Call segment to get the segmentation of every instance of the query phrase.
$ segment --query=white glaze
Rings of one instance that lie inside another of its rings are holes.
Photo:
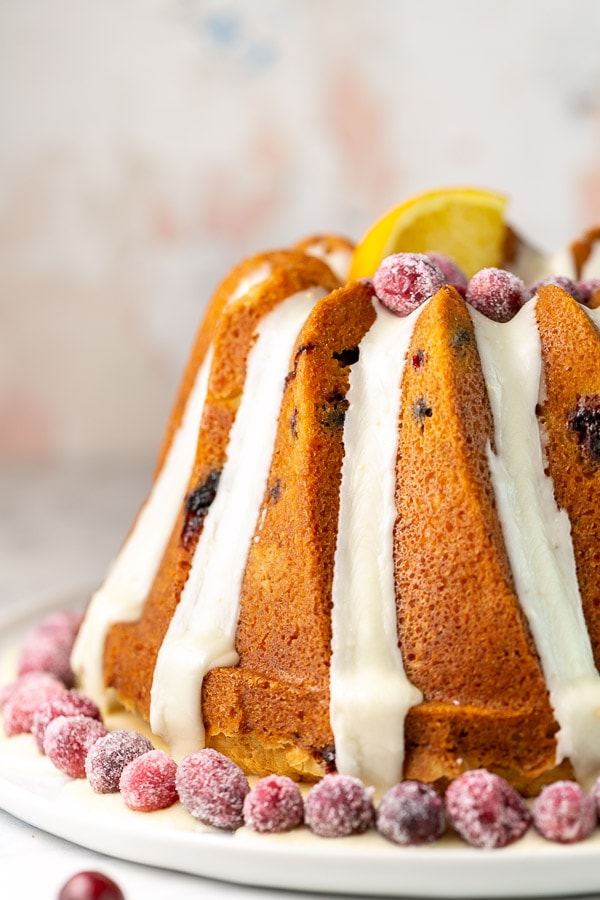
[[[404,751],[404,720],[408,709],[422,699],[421,693],[407,680],[398,644],[393,557],[393,533],[396,516],[395,477],[402,374],[413,327],[423,307],[404,318],[396,316],[376,301],[377,319],[361,342],[359,359],[351,369],[344,433],[345,454],[342,470],[339,520],[332,593],[331,723],[334,735],[337,769],[343,774],[354,775],[369,784],[390,786],[401,779]]]
[[[544,473],[543,450],[535,410],[540,396],[541,376],[541,345],[535,315],[535,297],[508,323],[498,324],[471,309],[495,425],[495,453],[489,447],[488,458],[506,545],[519,598],[531,629],[540,658],[555,715],[560,727],[557,737],[557,761],[569,757],[579,778],[585,778],[597,769],[600,755],[600,677],[595,667],[589,638],[583,615],[567,513],[556,506],[552,482]]]
[[[322,288],[312,288],[289,297],[278,306],[259,324],[257,338],[249,356],[243,396],[229,437],[227,460],[222,472],[216,497],[205,518],[202,535],[195,552],[189,576],[159,652],[152,685],[150,718],[152,730],[169,744],[174,755],[179,758],[203,745],[204,737],[200,705],[202,678],[212,667],[236,665],[238,659],[235,646],[240,591],[248,552],[266,485],[285,380],[295,340],[306,317],[316,301],[326,293]]]

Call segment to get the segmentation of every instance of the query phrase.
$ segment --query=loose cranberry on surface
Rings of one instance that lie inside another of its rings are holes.
[[[139,756],[152,750],[154,746],[146,737],[133,730],[119,729],[106,734],[91,747],[85,761],[85,773],[92,788],[96,793],[116,793],[119,789],[119,783],[123,770],[128,763]]]
[[[584,293],[580,288],[577,282],[566,276],[557,275],[550,278],[539,281],[530,286],[529,290],[530,296],[534,295],[540,287],[547,285],[555,285],[562,288],[568,293],[579,303],[585,305],[586,301]]]
[[[595,308],[600,304],[600,279],[596,278],[581,281],[576,284],[583,298],[583,302],[587,305],[590,305]]]
[[[401,845],[418,845],[435,841],[445,832],[445,813],[442,798],[431,786],[414,781],[407,780],[396,785],[387,791],[382,798],[377,809],[376,821],[378,831],[389,840]]]
[[[467,286],[466,293],[466,299],[468,303],[488,318],[498,322],[508,322],[528,300],[530,295],[523,281],[514,274],[502,269],[490,267],[481,270],[472,276]]]
[[[100,721],[86,716],[60,716],[52,720],[46,728],[43,747],[44,752],[55,766],[66,775],[73,778],[85,778],[85,762],[88,751],[96,741],[107,734],[106,728]]]
[[[59,716],[67,716],[82,715],[101,720],[101,714],[96,704],[88,697],[74,690],[69,690],[41,704],[35,712],[31,730],[39,750],[43,753],[43,744],[46,728],[53,719]]]
[[[5,696],[7,696],[2,708],[5,735],[10,736],[31,731],[36,710],[49,699],[53,699],[65,692],[65,685],[55,676],[45,672],[36,672],[21,676],[18,680],[8,687]]]
[[[298,785],[290,778],[273,774],[262,778],[246,796],[244,801],[243,812],[245,824],[256,831],[264,833],[277,833],[291,830],[302,823],[304,812],[303,800]]]
[[[119,790],[125,803],[130,809],[141,812],[149,812],[167,808],[174,804],[178,798],[175,782],[177,769],[177,764],[167,753],[157,750],[152,750],[135,758],[124,767],[119,780]]]
[[[377,296],[386,307],[400,316],[406,316],[432,296],[446,283],[446,279],[440,267],[425,254],[409,253],[400,253],[384,258],[373,278],[373,282]]]
[[[544,787],[533,803],[532,812],[534,828],[548,840],[564,843],[572,843],[584,840],[591,835],[596,826],[597,818],[595,800],[591,797],[574,781],[558,781]]]
[[[30,631],[22,645],[17,665],[18,674],[22,675],[29,672],[40,671],[50,672],[63,681],[66,687],[72,687],[74,679],[70,664],[70,655],[81,621],[81,614],[73,611],[63,611],[49,615]]]
[[[244,800],[250,789],[246,776],[234,762],[215,750],[208,748],[191,754],[183,759],[177,770],[176,785],[181,803],[193,816],[206,824],[222,829],[235,830],[243,824],[243,806]]]
[[[124,894],[116,883],[104,874],[96,871],[82,871],[72,876],[63,886],[58,896],[58,900],[125,900]]]
[[[358,779],[346,776],[332,774],[327,775],[311,789],[305,799],[305,824],[316,834],[321,837],[341,837],[363,833],[371,827],[374,821],[373,790],[364,786]]]
[[[467,287],[468,281],[467,276],[454,260],[442,254],[435,252],[428,252],[426,255],[440,268],[445,278],[447,283],[462,291]]]
[[[499,776],[482,769],[476,769],[465,773],[450,784],[445,797],[447,814],[453,827],[471,845],[483,848],[496,848],[505,846],[519,839],[528,829],[531,823],[531,815],[524,800],[511,785]]]

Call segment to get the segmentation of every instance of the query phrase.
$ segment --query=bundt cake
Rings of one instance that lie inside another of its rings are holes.
[[[588,292],[581,303],[558,281],[534,287],[504,318],[478,311],[476,278],[450,284],[439,261],[416,255],[416,272],[435,271],[422,297],[403,253],[372,277],[345,281],[353,246],[339,237],[314,237],[291,249],[262,254],[242,262],[218,287],[199,331],[167,431],[151,492],[108,576],[90,603],[72,658],[81,687],[104,706],[117,703],[141,714],[180,758],[206,744],[227,754],[250,774],[284,773],[309,781],[335,769],[381,787],[409,777],[442,785],[468,768],[487,767],[530,795],[555,778],[600,774],[600,313]],[[594,232],[571,253],[569,278],[589,281]]]

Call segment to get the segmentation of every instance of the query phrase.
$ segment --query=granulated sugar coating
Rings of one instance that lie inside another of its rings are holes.
[[[531,823],[531,815],[525,801],[510,784],[499,776],[482,769],[475,769],[465,773],[450,784],[445,797],[446,809],[450,822],[455,829],[466,841],[474,846],[484,848],[496,848],[505,846],[519,839],[528,829]]]
[[[226,757],[213,749],[207,748],[191,754],[183,759],[178,768],[176,780],[176,786],[181,803],[194,817],[205,823],[221,829],[234,830],[243,825],[243,808],[244,800],[250,789],[246,776],[238,766]]]
[[[62,772],[72,778],[85,778],[85,761],[89,750],[98,740],[106,735],[106,729],[100,721],[84,716],[60,716],[52,720],[46,729],[43,748],[44,752],[55,766]]]
[[[21,649],[18,661],[17,670],[19,675],[37,671],[50,672],[63,681],[66,687],[72,687],[74,678],[70,663],[70,655],[82,618],[80,613],[66,610],[49,615],[27,635]]]
[[[68,690],[53,698],[48,700],[38,707],[35,713],[31,730],[39,750],[43,753],[43,743],[46,729],[49,723],[58,716],[70,716],[81,715],[100,720],[101,714],[96,704],[88,697],[74,690]]]
[[[594,799],[587,794],[577,782],[563,780],[551,784],[543,788],[540,794],[535,800],[532,807],[533,823],[537,831],[549,840],[565,843],[574,843],[589,837],[596,825],[597,819]]]
[[[119,790],[126,805],[133,810],[143,812],[149,812],[166,808],[174,804],[178,798],[175,782],[177,769],[177,764],[168,754],[159,750],[152,750],[139,756],[127,764],[122,772],[119,783]]]
[[[401,316],[406,316],[432,296],[446,283],[446,278],[436,263],[426,255],[414,253],[400,253],[389,256],[383,260],[373,278],[373,282],[378,299],[390,310]]]
[[[322,837],[340,837],[362,833],[371,827],[374,821],[373,788],[367,788],[357,779],[348,776],[336,775],[327,775],[312,788],[305,799],[305,824],[316,834]]]
[[[49,673],[40,672],[27,674],[21,677],[9,687],[5,694],[4,702],[2,706],[4,729],[7,736],[30,732],[32,727],[36,710],[45,702],[56,697],[65,692],[65,685],[57,678]]]
[[[513,318],[529,298],[530,294],[522,280],[514,274],[502,269],[490,267],[478,271],[469,281],[466,291],[466,299],[468,303],[484,315],[497,322],[506,322]]]
[[[256,831],[264,833],[274,833],[288,831],[303,823],[304,807],[302,798],[298,785],[288,777],[277,775],[270,775],[261,779],[245,797],[243,808],[244,821],[246,825]]]
[[[404,781],[389,789],[382,798],[377,809],[377,829],[385,837],[395,843],[402,845],[417,845],[431,842],[441,837],[445,829],[445,812],[442,798],[431,786],[414,781]]]
[[[153,749],[153,744],[146,738],[134,730],[114,730],[99,741],[90,752],[85,762],[85,772],[91,787],[97,793],[118,793],[120,777],[125,766],[135,758]]]

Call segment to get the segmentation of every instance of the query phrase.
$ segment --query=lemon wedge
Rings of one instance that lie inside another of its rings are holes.
[[[507,200],[503,195],[475,188],[450,188],[432,191],[415,196],[387,213],[371,227],[354,251],[350,272],[350,280],[371,277],[385,257],[398,252],[437,252],[452,258],[469,277],[484,267],[501,266],[503,262],[506,231],[504,216]]]

